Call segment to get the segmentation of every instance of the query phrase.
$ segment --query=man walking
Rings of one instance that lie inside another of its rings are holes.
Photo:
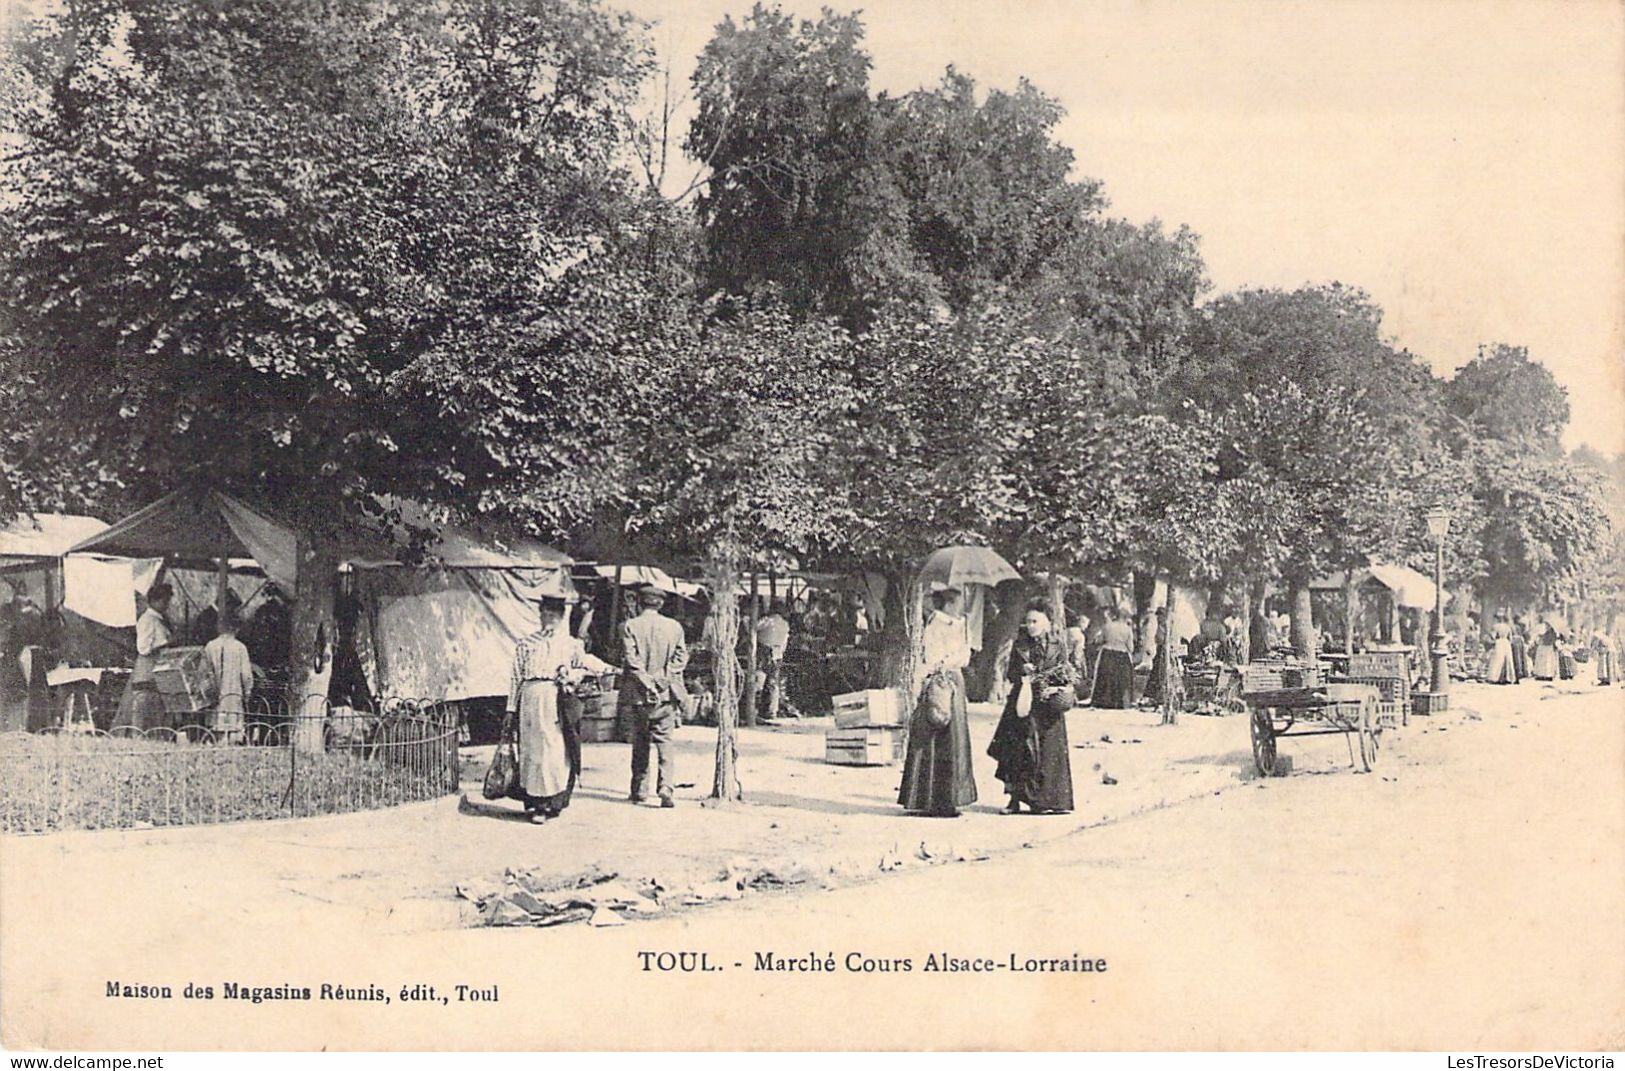
[[[643,789],[653,743],[658,756],[657,788],[662,808],[674,807],[674,773],[670,742],[680,720],[681,706],[687,694],[681,678],[689,660],[681,624],[660,612],[666,598],[663,592],[647,586],[638,592],[639,614],[621,626],[626,678],[622,684],[631,712],[633,740],[630,800],[638,804],[646,798]]]

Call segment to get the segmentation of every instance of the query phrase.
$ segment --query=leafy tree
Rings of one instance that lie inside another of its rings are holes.
[[[17,207],[4,251],[10,380],[27,442],[8,442],[8,493],[28,496],[60,459],[98,461],[80,488],[107,509],[128,507],[186,480],[204,479],[264,500],[295,523],[303,537],[295,664],[309,665],[330,596],[332,542],[381,491],[462,504],[561,528],[580,504],[568,494],[546,499],[516,487],[558,489],[595,472],[614,438],[604,414],[616,412],[580,387],[602,369],[600,324],[642,276],[626,251],[640,218],[618,169],[617,125],[647,61],[635,24],[583,0],[454,1],[433,12],[358,0],[250,0],[224,7],[169,0],[72,1],[29,47],[12,51],[44,92],[45,106],[19,115],[22,147],[5,179]]]
[[[849,339],[841,329],[822,319],[796,322],[784,307],[768,303],[748,309],[731,323],[696,323],[688,334],[674,334],[647,362],[651,395],[646,424],[637,434],[626,516],[632,531],[669,555],[703,558],[713,594],[710,613],[719,729],[713,799],[732,800],[742,796],[736,770],[736,727],[739,672],[736,653],[737,603],[733,596],[743,567],[803,556],[812,548],[841,538],[845,517],[839,503],[827,499],[825,465],[853,407],[853,396],[847,373]]]
[[[1476,434],[1507,442],[1519,441],[1550,450],[1555,448],[1571,414],[1565,389],[1558,384],[1549,369],[1529,357],[1527,348],[1501,343],[1480,347],[1477,356],[1457,371],[1444,390],[1450,411],[1471,426]]]
[[[704,231],[706,280],[711,289],[738,295],[771,284],[798,315],[829,314],[857,327],[880,288],[913,272],[901,233],[902,213],[875,154],[876,112],[868,93],[869,55],[861,48],[864,31],[859,17],[825,10],[818,19],[797,22],[779,8],[756,4],[740,23],[725,17],[702,52],[693,79],[697,109],[685,141],[686,152],[711,170],[695,206]]]
[[[874,150],[907,211],[906,240],[915,260],[935,281],[954,309],[965,309],[992,296],[998,288],[1008,290],[1031,284],[1067,245],[1075,241],[1103,202],[1098,181],[1072,182],[1073,153],[1054,138],[1054,128],[1064,114],[1059,104],[1023,79],[1014,91],[990,90],[980,102],[974,79],[950,66],[939,85],[875,102],[879,115]]]
[[[1410,354],[1394,350],[1380,335],[1380,311],[1363,292],[1335,284],[1292,291],[1245,291],[1215,300],[1195,336],[1190,356],[1171,382],[1201,406],[1229,414],[1220,467],[1274,490],[1278,504],[1272,516],[1283,523],[1277,545],[1262,544],[1250,572],[1267,580],[1278,570],[1292,590],[1295,642],[1312,651],[1307,584],[1319,573],[1362,565],[1381,550],[1377,535],[1407,522],[1413,504],[1388,494],[1434,446],[1426,429],[1436,400],[1432,377]]]

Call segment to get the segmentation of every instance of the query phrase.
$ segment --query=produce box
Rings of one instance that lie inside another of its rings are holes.
[[[836,727],[843,728],[898,726],[904,723],[904,705],[900,691],[893,689],[871,689],[834,696],[832,702]]]
[[[891,765],[902,761],[905,743],[904,730],[896,727],[859,727],[847,729],[837,728],[826,731],[826,763],[856,766]]]
[[[613,713],[606,717],[583,717],[580,723],[580,739],[584,742],[611,742],[617,740],[617,720]]]
[[[154,657],[154,684],[162,697],[167,713],[193,713],[213,707],[213,676],[203,656],[203,648],[199,646],[167,647]]]

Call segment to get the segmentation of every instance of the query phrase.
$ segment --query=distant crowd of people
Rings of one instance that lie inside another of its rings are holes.
[[[1589,636],[1581,636],[1551,620],[1514,621],[1509,613],[1501,611],[1488,631],[1481,630],[1476,617],[1471,618],[1462,645],[1465,674],[1493,684],[1508,685],[1531,679],[1544,682],[1580,679],[1589,674],[1598,686],[1609,686],[1619,680],[1618,667],[1622,654],[1620,638],[1602,626],[1592,631]]]

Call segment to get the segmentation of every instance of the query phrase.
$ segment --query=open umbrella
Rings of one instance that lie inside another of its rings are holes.
[[[921,582],[928,585],[934,583],[950,587],[961,588],[968,584],[977,584],[992,587],[1005,580],[1020,579],[1020,574],[1001,556],[986,547],[960,545],[942,548],[932,553],[925,562],[919,576]]]

